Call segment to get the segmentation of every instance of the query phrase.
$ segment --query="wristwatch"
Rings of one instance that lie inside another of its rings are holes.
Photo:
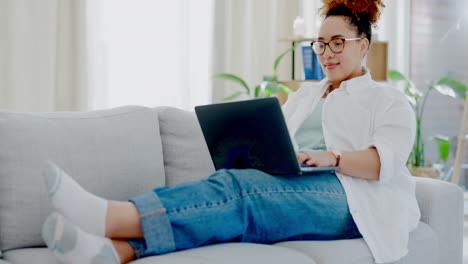
[[[340,160],[342,155],[342,152],[338,150],[332,150],[330,151],[333,156],[335,157],[336,161],[335,167],[338,167],[339,165]]]

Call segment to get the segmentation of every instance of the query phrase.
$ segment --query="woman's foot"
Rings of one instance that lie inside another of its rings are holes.
[[[110,239],[94,235],[83,231],[77,226],[72,223],[62,215],[58,213],[52,213],[46,220],[42,229],[42,236],[48,247],[53,253],[62,263],[73,264],[120,264],[120,259]]]
[[[64,171],[57,166],[52,162],[48,161],[43,172],[43,176],[47,185],[50,198],[53,206],[55,210],[62,214],[85,231],[100,236],[105,236],[106,232],[106,218],[108,203],[108,201],[92,194],[88,192],[84,189],[76,182]]]

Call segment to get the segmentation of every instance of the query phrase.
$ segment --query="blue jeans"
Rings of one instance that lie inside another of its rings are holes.
[[[274,176],[252,169],[224,169],[216,172],[207,179],[175,186],[158,188],[153,191],[131,199],[140,213],[144,239],[127,241],[133,246],[137,258],[155,255],[220,242],[236,241],[258,243],[272,243],[284,240],[329,240],[357,238],[361,236],[349,212],[345,191],[334,173],[323,172],[312,175]]]

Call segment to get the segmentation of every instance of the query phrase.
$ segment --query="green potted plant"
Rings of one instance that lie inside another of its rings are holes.
[[[247,84],[245,80],[238,76],[233,74],[225,73],[216,74],[213,78],[216,79],[222,79],[232,81],[237,83],[241,85],[245,90],[236,92],[229,96],[224,98],[223,100],[233,100],[244,94],[251,98],[255,98],[272,96],[282,92],[288,95],[291,91],[288,87],[281,83],[277,81],[277,69],[282,58],[290,52],[294,50],[296,46],[292,44],[292,47],[288,49],[276,58],[274,62],[272,76],[264,76],[263,81],[259,84],[252,90]]]
[[[407,163],[412,175],[419,176],[423,176],[435,178],[439,178],[440,173],[439,169],[433,167],[427,166],[425,159],[424,145],[421,128],[426,101],[430,93],[435,90],[444,95],[464,100],[468,89],[467,85],[452,77],[444,77],[436,81],[431,81],[428,86],[427,90],[423,92],[416,88],[412,82],[408,78],[398,71],[392,70],[388,72],[389,79],[393,81],[400,81],[404,82],[405,86],[404,92],[414,109],[416,116],[416,134],[415,143]],[[439,163],[446,163],[450,152],[450,139],[445,136],[438,135],[431,138],[438,148],[439,154]]]

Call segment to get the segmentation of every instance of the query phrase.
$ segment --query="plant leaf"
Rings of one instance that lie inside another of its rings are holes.
[[[279,83],[275,82],[274,82],[269,81],[268,83],[267,81],[267,84],[265,88],[265,91],[268,91],[268,94],[271,95],[276,94],[281,91],[280,90]]]
[[[225,73],[221,73],[213,76],[214,79],[223,79],[233,81],[240,84],[242,86],[246,89],[247,94],[250,94],[250,89],[245,81],[240,77],[236,75]]]
[[[265,97],[266,95],[266,88],[268,84],[268,82],[267,81],[263,81],[257,86],[259,87],[258,92],[258,97]]]
[[[388,73],[388,77],[393,81],[403,81],[405,84],[405,94],[413,98],[416,103],[423,94],[420,90],[416,88],[412,82],[405,76],[401,73],[395,70],[390,70]]]
[[[407,81],[407,79],[403,74],[398,71],[394,70],[389,70],[388,72],[388,76],[391,80],[396,81]]]
[[[276,81],[277,79],[277,69],[279,65],[280,62],[285,55],[294,50],[295,50],[296,46],[294,42],[293,41],[292,47],[283,52],[283,53],[276,58],[274,63],[273,70],[272,78]]]
[[[281,84],[279,84],[279,87],[282,92],[286,94],[288,94],[292,92],[290,88],[285,85]]]
[[[466,100],[466,93],[468,89],[467,85],[458,80],[449,78],[441,78],[434,87],[437,91],[444,95],[446,95],[455,98],[462,99]]]
[[[260,97],[261,86],[259,85],[258,84],[255,88],[254,94],[254,98],[256,98]]]
[[[405,94],[405,95],[410,103],[412,103],[410,104],[414,106],[412,107],[416,107],[417,102],[416,102],[415,98],[407,94]]]
[[[239,97],[239,96],[243,93],[239,91],[237,92],[236,92],[233,94],[227,97],[223,98],[224,101],[228,101],[233,100]]]
[[[433,141],[437,144],[439,152],[439,158],[445,162],[447,162],[448,157],[450,152],[450,139],[447,137],[438,135],[433,137],[432,136]]]

